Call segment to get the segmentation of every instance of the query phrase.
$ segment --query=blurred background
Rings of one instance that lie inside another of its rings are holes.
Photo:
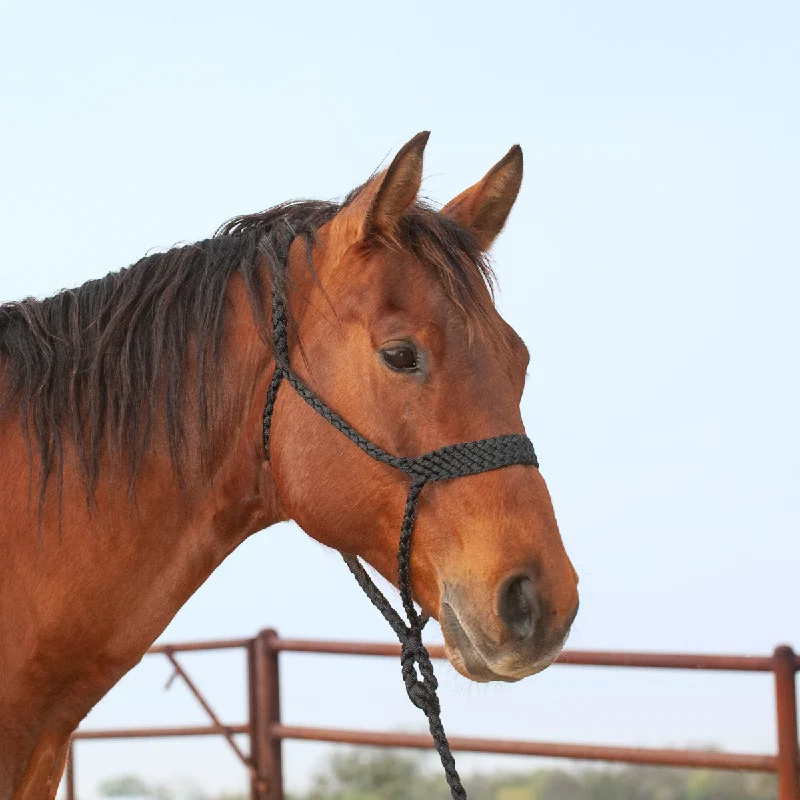
[[[800,7],[794,2],[539,2],[269,3],[232,1],[0,3],[0,300],[46,295],[127,265],[149,251],[206,237],[225,219],[296,197],[341,198],[421,129],[431,129],[424,193],[442,204],[484,174],[517,141],[525,151],[526,175],[520,199],[493,253],[500,282],[499,307],[533,352],[522,413],[542,463],[568,550],[581,577],[582,604],[569,647],[768,653],[779,640],[800,645],[796,590],[800,542],[800,379],[798,372],[800,261]],[[445,723],[451,733],[635,745],[707,745],[770,752],[775,746],[770,677],[624,672],[558,667],[516,685],[472,685],[443,665],[440,669]],[[391,640],[389,628],[360,592],[338,557],[286,523],[254,536],[227,560],[175,618],[162,640],[247,636],[268,625],[286,636]],[[417,731],[426,724],[406,698],[395,661],[288,655],[283,657],[283,714],[288,723]],[[201,787],[208,794],[244,790],[245,774],[221,740],[82,742],[76,748],[80,798],[95,798],[103,781],[132,772],[153,783]],[[182,685],[165,692],[167,662],[147,658],[92,711],[86,727],[204,723],[204,717]],[[236,654],[198,655],[183,660],[226,722],[245,717],[243,665]],[[287,787],[306,792],[331,748],[300,743],[284,745]],[[535,762],[462,755],[462,771],[533,768]]]

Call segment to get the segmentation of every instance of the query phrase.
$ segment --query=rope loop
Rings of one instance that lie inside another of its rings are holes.
[[[423,711],[426,715],[437,714],[441,713],[440,703],[436,694],[422,683],[418,681],[409,683],[407,678],[404,676],[408,696],[413,705]]]

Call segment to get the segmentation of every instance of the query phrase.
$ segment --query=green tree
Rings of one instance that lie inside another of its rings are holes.
[[[423,773],[418,756],[396,754],[390,750],[376,753],[361,750],[334,754],[326,771],[318,775],[307,800],[417,800],[424,797],[433,800],[447,800],[449,793],[443,794],[441,780]]]
[[[140,797],[147,797],[151,796],[151,791],[149,786],[140,778],[134,775],[125,775],[113,778],[104,781],[100,786],[100,796],[113,798]]]

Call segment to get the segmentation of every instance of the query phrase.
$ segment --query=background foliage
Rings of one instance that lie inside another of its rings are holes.
[[[670,768],[640,767],[619,768],[543,769],[522,773],[473,774],[464,778],[470,800],[777,800],[775,779],[770,775]],[[444,780],[437,771],[423,767],[419,758],[412,754],[362,750],[338,752],[313,779],[311,790],[307,794],[291,796],[290,800],[448,800],[450,795]],[[211,797],[194,787],[187,789],[150,785],[135,776],[122,776],[101,785],[101,796],[111,798],[146,798],[154,800],[248,800],[244,794]]]

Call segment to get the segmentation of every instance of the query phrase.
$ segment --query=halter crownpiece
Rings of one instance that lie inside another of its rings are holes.
[[[539,466],[531,440],[523,434],[509,434],[471,442],[449,445],[413,458],[393,456],[364,437],[310,390],[290,369],[286,312],[283,302],[272,290],[272,326],[276,365],[269,387],[263,417],[263,436],[266,459],[270,457],[270,430],[277,393],[284,380],[321,416],[372,458],[402,471],[411,478],[398,550],[398,585],[408,624],[404,621],[371,579],[357,557],[342,554],[348,567],[365,593],[391,626],[401,643],[401,666],[404,683],[411,702],[425,713],[454,800],[466,800],[467,795],[461,783],[440,717],[440,704],[436,693],[438,686],[429,654],[422,641],[422,630],[428,618],[417,613],[411,596],[410,553],[418,500],[425,483],[463,477],[517,464]]]

